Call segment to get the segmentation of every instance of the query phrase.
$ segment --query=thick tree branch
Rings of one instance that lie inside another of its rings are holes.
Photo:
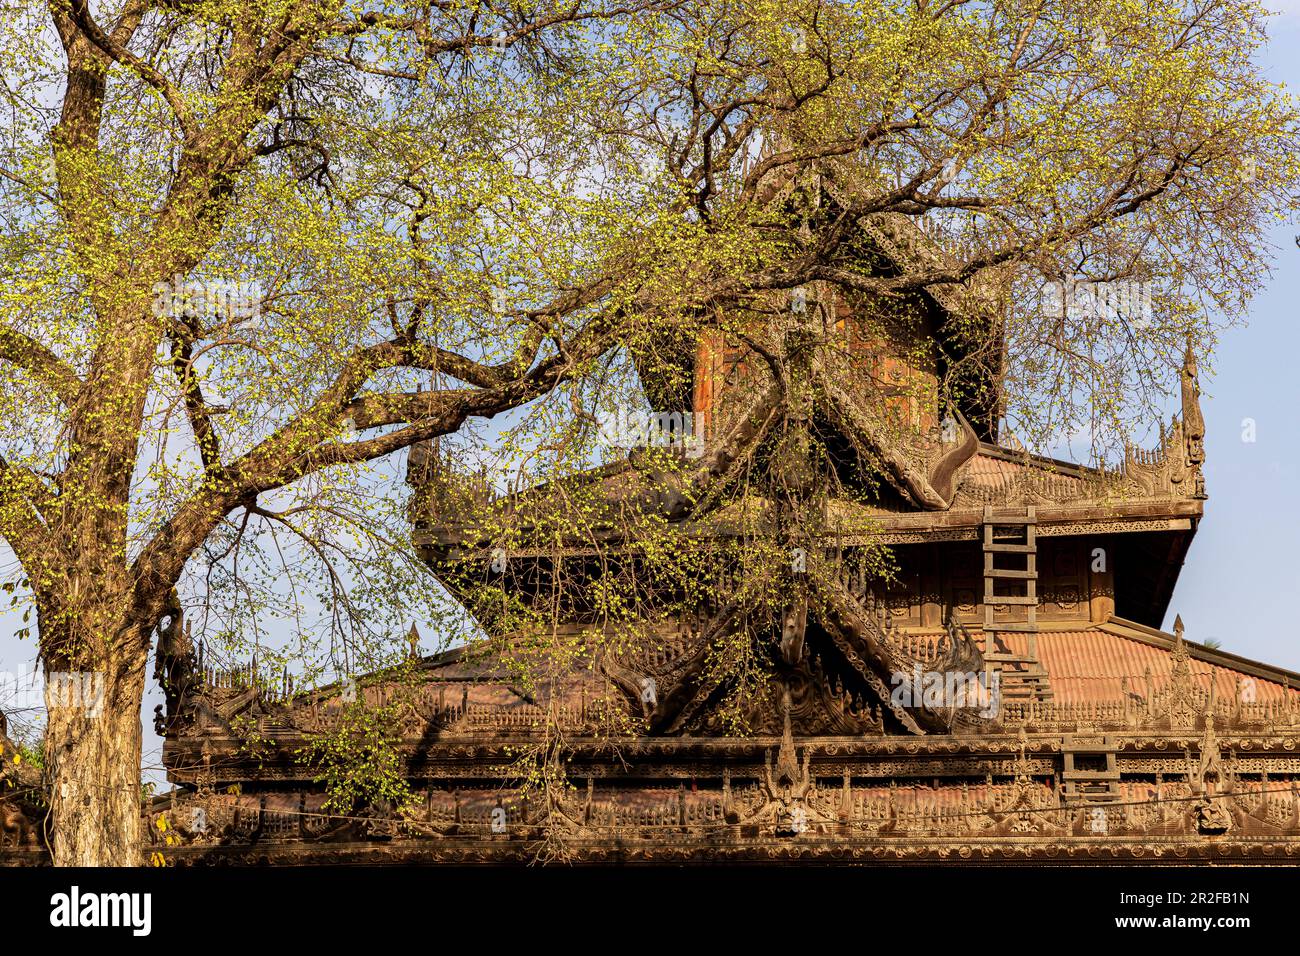
[[[73,22],[92,44],[113,61],[131,69],[162,96],[172,110],[183,132],[187,138],[194,132],[195,126],[190,110],[180,92],[162,73],[130,51],[120,35],[112,36],[105,32],[94,19],[89,10],[88,0],[68,0],[67,11]]]
[[[0,326],[0,360],[8,362],[30,374],[36,381],[50,390],[66,406],[71,407],[76,401],[83,383],[71,367],[47,348],[26,334],[7,327]]]

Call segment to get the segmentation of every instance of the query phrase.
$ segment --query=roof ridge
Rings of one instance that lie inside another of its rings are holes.
[[[1182,640],[1191,658],[1212,665],[1258,677],[1280,684],[1288,683],[1292,688],[1300,689],[1300,672],[1259,661],[1216,648],[1211,648],[1183,636]],[[1178,639],[1175,635],[1112,614],[1107,620],[1096,625],[1096,629],[1115,636],[1171,651],[1176,647]]]

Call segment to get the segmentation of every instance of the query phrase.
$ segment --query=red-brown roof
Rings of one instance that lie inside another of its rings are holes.
[[[1123,699],[1123,682],[1126,677],[1128,692],[1145,696],[1147,692],[1146,675],[1150,671],[1152,691],[1157,694],[1167,685],[1174,663],[1174,647],[1162,647],[1151,641],[1126,637],[1106,629],[1104,625],[1080,630],[1044,632],[1037,636],[1039,657],[1048,674],[1055,701],[1065,704],[1118,701]],[[1193,657],[1189,661],[1190,671],[1202,688],[1207,689],[1212,674],[1217,698],[1224,701],[1236,699],[1238,681],[1243,682],[1243,693],[1260,704],[1281,699],[1286,691],[1283,682]],[[1022,634],[1003,634],[998,639],[1020,653],[1025,653],[1027,636]],[[1300,702],[1300,690],[1292,685],[1291,694]]]

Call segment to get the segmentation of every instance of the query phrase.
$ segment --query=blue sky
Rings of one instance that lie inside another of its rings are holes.
[[[1263,293],[1254,301],[1248,327],[1228,331],[1220,344],[1213,375],[1202,375],[1203,409],[1206,421],[1206,516],[1193,543],[1172,599],[1165,627],[1171,628],[1174,614],[1181,614],[1191,640],[1219,640],[1227,651],[1300,671],[1300,641],[1291,640],[1290,624],[1300,616],[1293,603],[1300,592],[1300,499],[1300,464],[1300,330],[1296,323],[1300,289],[1300,252],[1294,237],[1300,233],[1300,222],[1291,222],[1274,229],[1275,259]],[[1300,0],[1272,0],[1270,6],[1282,12],[1272,23],[1272,41],[1259,57],[1270,78],[1300,91]],[[36,657],[33,641],[18,642],[14,632],[22,624],[0,608],[0,675],[28,670]],[[146,719],[145,768],[160,763],[159,742]],[[162,698],[152,684],[143,711],[147,715]],[[1244,419],[1255,420],[1255,442],[1243,441]],[[0,707],[7,705],[0,685]]]
[[[1164,627],[1171,628],[1175,613],[1182,616],[1190,640],[1218,639],[1227,651],[1300,671],[1300,641],[1291,640],[1290,626],[1298,617],[1296,600],[1300,595],[1300,406],[1300,308],[1300,251],[1295,241],[1300,222],[1290,222],[1274,230],[1276,257],[1264,292],[1253,302],[1248,327],[1227,331],[1220,344],[1213,377],[1203,376],[1203,411],[1206,421],[1206,510],[1173,596]],[[1271,42],[1260,57],[1269,78],[1300,92],[1300,0],[1272,0],[1270,6],[1283,12],[1272,21]],[[1243,441],[1243,419],[1256,422],[1256,441]]]

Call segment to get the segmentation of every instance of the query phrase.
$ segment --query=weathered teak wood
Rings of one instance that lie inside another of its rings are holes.
[[[722,720],[725,691],[711,649],[750,624],[731,567],[709,569],[720,603],[654,623],[655,647],[596,641],[587,665],[544,689],[521,688],[468,653],[411,660],[423,683],[392,733],[404,775],[418,798],[403,809],[378,803],[345,814],[326,809],[318,772],[298,758],[307,742],[340,726],[340,687],[267,695],[252,670],[217,674],[190,651],[159,650],[177,689],[158,718],[169,776],[181,789],[149,806],[146,830],[169,862],[528,862],[543,843],[578,861],[918,860],[1147,861],[1171,851],[1180,859],[1300,859],[1300,705],[1285,672],[1186,643],[1144,624],[1092,617],[1094,579],[1056,566],[1092,547],[1164,547],[1168,559],[1149,576],[1167,590],[1202,512],[1202,429],[1191,362],[1184,371],[1184,418],[1153,453],[1131,453],[1118,473],[1053,461],[980,442],[958,408],[963,438],[900,440],[852,375],[824,354],[813,362],[816,394],[819,411],[910,508],[853,495],[824,503],[837,527],[807,534],[808,568],[825,571],[790,585],[797,642],[760,632],[746,650],[776,648],[737,725]],[[604,492],[601,516],[579,539],[528,543],[528,530],[558,505],[551,487],[497,502],[523,539],[508,557],[520,581],[558,561],[636,548],[617,516],[628,507],[658,517],[680,541],[732,539],[750,532],[725,518],[741,478],[755,511],[790,506],[756,471],[781,423],[809,421],[774,377],[756,387],[674,480],[655,474],[637,454],[578,479]],[[415,487],[414,537],[443,583],[481,575],[494,543],[451,506],[457,481],[432,455],[412,452],[408,481]],[[1088,640],[1126,642],[1168,658],[1166,674],[1131,675],[1118,697],[1056,701],[1039,650],[1076,629]],[[886,607],[866,569],[844,565],[846,550],[875,543],[928,549],[912,593]],[[1002,693],[986,714],[924,699],[929,676],[999,673]],[[561,779],[552,791],[511,797],[516,760],[533,753],[554,755]],[[1237,700],[1207,696],[1201,682],[1207,667],[1236,676]],[[554,626],[575,639],[599,625],[577,612]],[[1103,587],[1135,582],[1135,569],[1111,563]],[[1249,788],[1270,776],[1289,787],[1266,799]],[[387,677],[376,673],[360,692],[383,699]],[[1073,573],[1078,618],[1061,592]],[[983,627],[983,653],[961,622]],[[907,247],[891,226],[876,241]],[[199,831],[189,823],[198,808],[211,825]],[[1245,679],[1257,682],[1260,700],[1246,700]],[[256,755],[247,746],[250,727],[259,735]],[[922,699],[895,700],[900,688]]]

